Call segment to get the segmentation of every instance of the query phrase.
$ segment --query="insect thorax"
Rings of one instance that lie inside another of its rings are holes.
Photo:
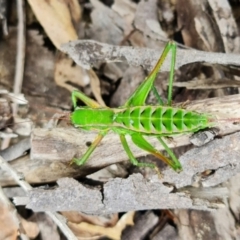
[[[114,112],[112,109],[108,108],[97,108],[79,107],[73,112],[72,113],[70,117],[72,124],[76,126],[77,127],[92,127],[97,129],[101,129],[112,125],[113,122]]]
[[[195,132],[198,130],[203,129],[210,126],[209,120],[209,116],[191,111],[188,111],[184,109],[164,106],[138,106],[136,107],[131,107],[123,109],[115,109],[114,121],[114,125],[120,127],[131,130],[148,134],[176,134],[186,132]]]

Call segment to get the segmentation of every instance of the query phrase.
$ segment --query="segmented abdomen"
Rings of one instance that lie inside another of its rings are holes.
[[[114,125],[129,129],[134,131],[141,132],[148,134],[175,134],[185,132],[194,132],[200,129],[204,128],[209,127],[209,119],[207,115],[185,110],[186,109],[177,108],[162,106],[141,106],[137,107],[133,107],[122,109],[115,110],[114,121]]]

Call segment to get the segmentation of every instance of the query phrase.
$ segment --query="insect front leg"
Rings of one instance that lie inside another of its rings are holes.
[[[84,165],[92,153],[96,148],[99,144],[103,138],[107,133],[110,130],[108,129],[104,131],[102,131],[100,132],[90,146],[87,150],[83,155],[81,158],[77,159],[78,158],[73,158],[70,164],[74,163],[79,166]]]
[[[125,137],[125,135],[121,134],[120,135],[120,139],[125,151],[126,151],[127,154],[129,158],[131,163],[136,166],[141,167],[147,167],[154,168],[156,167],[155,164],[148,163],[144,163],[138,162],[136,158],[133,155],[133,154],[130,149]]]
[[[83,93],[81,91],[75,90],[73,92],[72,90],[71,99],[72,97],[72,102],[74,109],[77,107],[77,99],[81,100],[83,102],[88,106],[92,108],[97,108],[101,107],[101,105],[97,103],[97,102],[92,99],[88,97]]]
[[[181,171],[182,169],[181,165],[177,159],[176,160],[176,156],[173,162],[172,160],[166,157],[152,146],[149,142],[147,142],[141,134],[133,134],[132,137],[132,141],[140,148],[152,154],[156,157],[164,162],[170,166],[176,171]],[[169,149],[170,150],[167,146],[168,150],[165,147],[166,147],[166,144],[164,142],[164,147],[168,152]]]

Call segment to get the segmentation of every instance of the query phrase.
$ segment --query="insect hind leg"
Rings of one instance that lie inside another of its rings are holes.
[[[177,162],[170,159],[166,157],[160,152],[153,147],[149,142],[147,142],[141,134],[133,134],[132,137],[132,141],[140,148],[152,154],[156,157],[164,162],[174,169],[175,171],[179,171],[182,169],[181,166],[181,165],[177,159]],[[170,149],[166,146],[165,142],[163,145],[165,149],[167,150],[165,147],[167,147],[169,151]]]
[[[134,156],[130,149],[125,137],[123,134],[120,134],[120,139],[124,149],[126,152],[128,156],[131,163],[136,166],[141,167],[147,167],[154,168],[156,167],[155,164],[147,163],[138,162],[136,158]]]
[[[182,167],[181,164],[173,152],[167,145],[159,135],[157,138],[164,148],[171,158],[173,160],[171,161],[173,166],[172,168],[176,171],[178,172],[182,171]]]
[[[125,107],[134,106],[140,106],[144,105],[146,100],[147,96],[151,90],[157,75],[163,63],[169,52],[170,50],[172,53],[169,78],[168,99],[168,106],[171,106],[172,100],[172,88],[173,82],[174,72],[176,57],[176,45],[173,41],[169,41],[165,47],[159,59],[154,68],[150,73],[140,85],[134,92],[126,102],[124,105]]]

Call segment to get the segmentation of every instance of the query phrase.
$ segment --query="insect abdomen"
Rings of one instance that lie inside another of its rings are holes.
[[[185,132],[194,132],[200,129],[205,128],[209,126],[209,118],[207,115],[185,110],[185,109],[169,107],[159,106],[141,106],[137,107],[133,107],[120,110],[115,112],[115,122],[118,126],[139,132],[157,134],[175,134]]]

